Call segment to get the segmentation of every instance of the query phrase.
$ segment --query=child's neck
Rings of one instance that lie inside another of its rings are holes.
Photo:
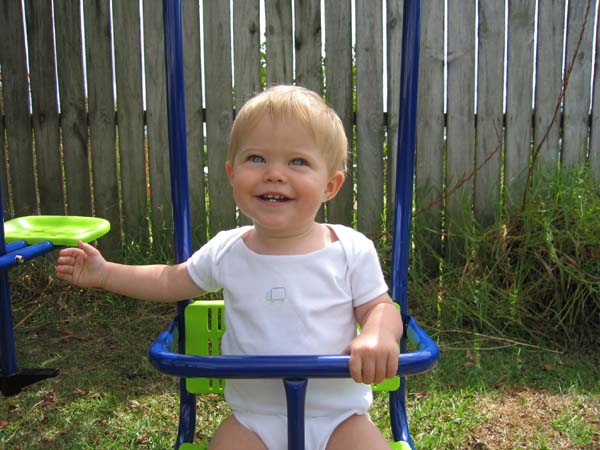
[[[330,228],[319,223],[313,222],[310,226],[305,229],[287,233],[273,233],[268,230],[255,227],[252,231],[245,235],[244,240],[246,246],[256,253],[271,255],[297,255],[310,253],[322,249],[336,240],[335,236]]]

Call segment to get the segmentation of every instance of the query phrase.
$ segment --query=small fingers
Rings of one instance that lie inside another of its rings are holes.
[[[355,382],[359,383],[370,384],[382,381],[386,376],[387,363],[385,359],[364,356],[354,355],[351,357],[349,367],[351,375]]]
[[[66,247],[68,248],[64,248],[59,251],[59,256],[64,257],[72,256],[81,252],[81,250],[77,248],[71,247]]]
[[[349,366],[350,373],[355,382],[368,384],[379,383],[388,378],[395,376],[397,372],[398,362],[398,353],[392,352],[385,354],[367,354],[356,352],[351,355]]]
[[[79,242],[78,240],[78,249],[82,251],[84,254],[89,255],[99,255],[100,253],[97,248],[91,245],[80,240]]]
[[[363,382],[368,384],[379,383],[384,380],[387,376],[387,359],[379,357],[379,358],[370,359],[369,362],[363,365]]]
[[[376,370],[373,378],[370,383],[379,383],[388,378],[388,358],[381,357],[377,359],[376,366]]]
[[[349,363],[349,368],[350,374],[354,381],[358,383],[363,383],[363,368],[361,358],[351,355]]]
[[[399,352],[391,354],[388,358],[387,365],[387,369],[386,376],[383,378],[389,378],[393,377],[397,375],[399,360]]]
[[[68,266],[57,266],[56,269],[55,273],[58,278],[69,282],[72,280],[73,268]]]
[[[67,255],[63,255],[61,254],[57,259],[57,263],[60,265],[73,265],[75,262],[75,258],[72,256]]]

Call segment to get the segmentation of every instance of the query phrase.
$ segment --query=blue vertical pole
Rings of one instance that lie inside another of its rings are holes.
[[[14,375],[17,371],[16,353],[10,295],[10,289],[8,277],[8,269],[3,269],[0,273],[0,368],[0,375],[7,376]],[[6,251],[4,229],[4,220],[2,206],[2,194],[0,190],[0,256],[5,255]]]
[[[170,169],[174,226],[174,236],[175,258],[177,263],[183,262],[189,258],[192,253],[187,161],[186,127],[183,62],[181,5],[180,0],[163,0],[163,9],[167,95],[167,101],[170,159]],[[188,393],[183,377],[180,381],[180,419],[177,440],[175,446],[176,450],[183,442],[193,442],[195,425],[195,396]],[[178,305],[179,347],[178,351],[184,354],[184,328],[183,311],[187,303],[181,301]]]
[[[288,450],[305,450],[305,399],[308,380],[304,378],[300,379],[287,379],[283,379],[287,403],[288,429]]]
[[[400,305],[404,316],[408,315],[408,271],[411,231],[414,165],[416,138],[419,65],[420,30],[420,0],[404,0],[400,87],[400,99],[396,180],[392,259],[392,296]],[[405,378],[402,376],[400,389],[390,393],[390,412],[394,439],[406,441],[414,448],[408,428],[406,413],[406,397]],[[401,344],[401,351],[406,352],[406,342],[404,338]]]

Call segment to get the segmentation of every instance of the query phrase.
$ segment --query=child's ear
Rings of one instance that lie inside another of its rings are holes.
[[[325,202],[330,200],[336,196],[344,182],[345,178],[344,172],[340,171],[336,171],[330,178],[327,184],[323,200]]]
[[[226,173],[228,177],[230,184],[232,184],[234,175],[233,174],[233,166],[231,162],[232,161],[226,161],[225,166]]]

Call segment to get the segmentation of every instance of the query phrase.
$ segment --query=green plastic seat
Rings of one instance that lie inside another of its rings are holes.
[[[79,240],[86,242],[92,241],[106,234],[110,229],[110,224],[107,220],[96,217],[72,216],[46,215],[41,215],[37,216],[26,216],[12,219],[5,222],[4,225],[5,239],[7,243],[23,240],[29,244],[33,244],[45,241],[49,241],[58,246],[76,246]]]
[[[190,303],[186,308],[184,316],[186,333],[185,344],[185,353],[189,355],[200,356],[219,355],[221,339],[225,331],[224,310],[224,300],[201,300]],[[186,378],[186,387],[189,393],[195,394],[220,393],[224,391],[225,380],[221,379],[193,378]],[[372,385],[374,391],[392,391],[398,389],[400,384],[400,377],[394,377],[377,384]],[[207,450],[207,445],[185,443],[180,446],[180,450]],[[411,450],[409,444],[403,441],[390,443],[391,450]]]
[[[183,443],[179,448],[179,450],[205,450],[208,448],[207,445],[197,444]]]
[[[224,305],[222,300],[213,300],[211,301],[195,301],[187,306],[185,312],[185,328],[186,332],[185,345],[185,353],[189,355],[200,356],[204,356],[219,355],[221,339],[225,331],[224,314]],[[218,393],[223,393],[224,389],[225,380],[221,379],[203,378],[186,378],[186,384],[187,390],[191,393],[195,394]]]

